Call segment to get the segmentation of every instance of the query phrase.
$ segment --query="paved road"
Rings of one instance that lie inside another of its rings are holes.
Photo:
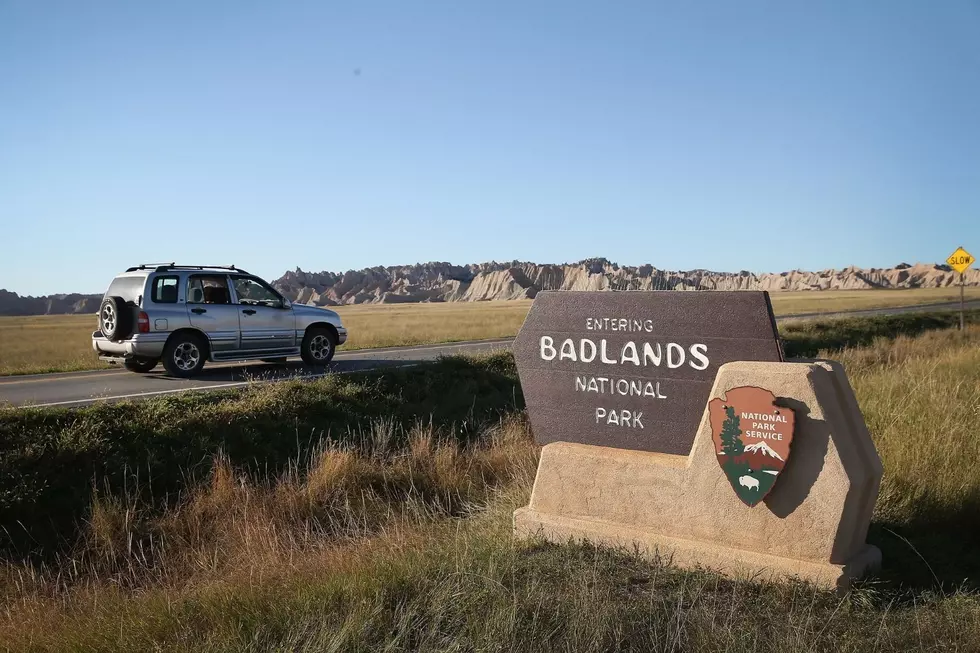
[[[211,363],[194,379],[180,379],[168,376],[160,365],[150,374],[136,374],[120,368],[93,371],[0,377],[0,404],[47,406],[79,406],[102,400],[116,401],[149,397],[198,390],[210,390],[242,386],[255,382],[267,382],[289,378],[313,378],[332,373],[345,373],[387,367],[406,367],[433,360],[441,356],[464,352],[469,353],[507,348],[511,339],[450,344],[351,351],[339,351],[327,372],[312,370],[298,360],[282,365],[260,363]]]
[[[267,382],[289,378],[312,378],[325,374],[305,367],[300,361],[285,365],[228,363],[207,365],[201,375],[190,380],[172,378],[165,374],[161,366],[152,373],[144,375],[134,374],[122,369],[22,376],[0,377],[0,404],[48,406],[78,406],[100,401],[114,401],[142,398],[198,390],[209,390],[241,386],[254,382]],[[511,340],[466,342],[449,344],[339,352],[326,373],[348,373],[361,370],[414,365],[453,353],[468,353],[508,348]],[[958,308],[958,302],[886,309],[872,309],[833,314],[798,314],[778,317],[778,321],[822,317],[892,314]],[[967,308],[980,308],[980,299],[966,303]]]

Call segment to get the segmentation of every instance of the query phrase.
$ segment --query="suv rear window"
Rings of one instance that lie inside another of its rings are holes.
[[[154,303],[176,303],[178,299],[178,282],[179,278],[176,276],[158,276],[153,280],[152,299]]]
[[[121,276],[114,279],[106,292],[106,296],[118,296],[128,303],[139,304],[142,296],[146,280],[146,276]]]

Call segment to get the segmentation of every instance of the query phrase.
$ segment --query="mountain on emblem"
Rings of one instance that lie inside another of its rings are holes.
[[[783,461],[783,458],[772,449],[763,441],[756,442],[756,444],[745,446],[745,452],[752,452],[750,453],[760,452],[765,455],[767,455]]]
[[[795,420],[795,415],[791,409],[775,405],[776,397],[769,391],[758,387],[744,386],[729,390],[724,397],[709,401],[709,414],[715,451],[721,467],[739,498],[748,506],[755,506],[769,493],[783,470],[789,455]]]

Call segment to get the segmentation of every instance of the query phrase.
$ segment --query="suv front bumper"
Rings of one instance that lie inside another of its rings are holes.
[[[100,359],[113,359],[138,357],[143,358],[161,358],[169,333],[159,333],[135,334],[125,341],[109,341],[99,330],[92,333],[92,348],[99,355]]]

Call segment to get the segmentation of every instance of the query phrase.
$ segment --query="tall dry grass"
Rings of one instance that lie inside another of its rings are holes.
[[[964,332],[951,330],[926,333],[914,338],[880,339],[870,347],[845,350],[834,355],[845,364],[887,473],[881,489],[878,518],[889,523],[907,523],[970,516],[970,522],[980,529],[980,512],[973,516],[971,510],[980,511],[980,477],[974,462],[980,460],[980,347],[980,326],[971,326]]]
[[[108,366],[99,361],[91,346],[91,334],[96,328],[97,319],[94,315],[64,315],[17,317],[0,316],[0,375],[39,373],[58,371],[70,371],[102,368]]]
[[[244,588],[294,581],[296,576],[352,568],[367,554],[379,550],[391,552],[424,536],[420,529],[446,519],[461,519],[480,512],[508,487],[527,487],[534,477],[537,454],[519,413],[483,430],[475,441],[460,445],[453,434],[421,421],[406,433],[395,433],[391,421],[376,421],[355,446],[322,445],[303,460],[295,460],[283,474],[268,480],[242,474],[222,455],[215,461],[209,478],[186,493],[162,517],[144,507],[137,493],[106,498],[96,490],[77,549],[49,564],[5,563],[0,570],[0,643],[16,651],[30,646],[115,647],[119,642],[114,624],[120,616],[137,617],[149,605],[159,609],[161,601],[191,601],[220,587]],[[131,643],[147,636],[145,631],[121,639]]]
[[[497,301],[493,302],[335,306],[349,330],[350,338],[344,349],[372,348],[511,337],[517,333],[531,305],[531,301]],[[0,317],[0,375],[95,369],[105,367],[91,350],[91,334],[96,326],[95,315],[62,315],[58,316]],[[801,313],[830,313],[849,310],[903,306],[953,301],[958,298],[958,290],[949,288],[900,290],[788,292],[771,293],[774,310],[777,315]],[[967,288],[967,298],[980,299],[980,288]]]
[[[348,327],[350,338],[344,349],[386,347],[511,337],[517,333],[531,305],[531,300],[513,301],[435,303],[425,304],[365,305],[334,307]]]

